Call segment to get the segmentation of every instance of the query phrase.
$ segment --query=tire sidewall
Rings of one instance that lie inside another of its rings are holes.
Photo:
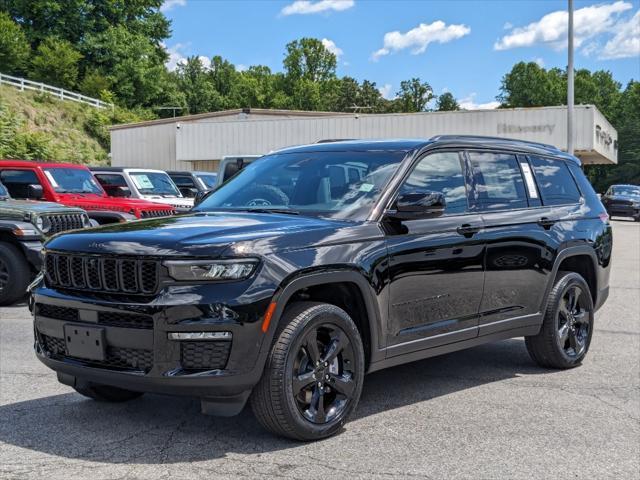
[[[305,433],[305,437],[323,438],[332,435],[342,428],[357,405],[361,394],[364,376],[364,356],[362,342],[357,328],[346,312],[332,305],[319,305],[309,310],[316,311],[308,320],[297,326],[293,343],[292,341],[287,350],[284,373],[285,377],[282,383],[284,390],[283,395],[293,423],[297,431]],[[353,347],[355,364],[353,371],[356,384],[353,395],[344,411],[336,418],[329,423],[322,425],[314,424],[303,417],[299,410],[294,397],[292,385],[294,360],[307,333],[323,324],[331,324],[341,329],[349,339]],[[308,309],[302,314],[310,314]]]
[[[30,277],[29,265],[24,257],[17,247],[9,243],[0,242],[0,257],[6,266],[9,276],[9,281],[6,287],[0,294],[0,305],[4,305],[12,303],[26,294],[26,289],[28,285]]]

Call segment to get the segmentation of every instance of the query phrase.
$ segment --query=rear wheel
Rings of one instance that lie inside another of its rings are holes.
[[[25,295],[31,276],[30,266],[22,253],[16,246],[5,242],[0,242],[0,305],[8,305],[13,303]]]
[[[144,394],[141,392],[136,392],[115,387],[87,382],[78,384],[74,388],[77,392],[84,396],[97,401],[113,403],[118,403],[136,399]]]
[[[560,272],[549,297],[542,328],[537,335],[525,338],[527,350],[534,361],[540,365],[546,367],[563,369],[575,367],[581,363],[588,351],[592,337],[594,321],[594,310],[593,301],[588,285],[582,276],[574,272]]]
[[[356,407],[361,393],[364,375],[364,351],[359,332],[353,321],[344,310],[329,304],[300,301],[286,310],[266,364],[264,373],[251,398],[252,408],[259,422],[267,429],[276,434],[298,440],[316,440],[328,437],[338,432]]]

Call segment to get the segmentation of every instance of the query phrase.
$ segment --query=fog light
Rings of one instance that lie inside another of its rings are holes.
[[[226,340],[230,341],[232,338],[232,332],[172,332],[167,334],[170,340],[188,340],[192,341],[196,340]]]

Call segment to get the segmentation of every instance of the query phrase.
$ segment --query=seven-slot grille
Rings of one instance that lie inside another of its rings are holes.
[[[174,211],[171,209],[167,210],[146,210],[141,212],[141,217],[144,218],[152,218],[170,216],[174,214]]]
[[[43,215],[43,218],[48,219],[51,223],[51,227],[48,234],[56,234],[61,232],[83,228],[85,225],[84,221],[85,217],[83,213],[74,213],[72,214],[53,214]]]
[[[152,294],[157,291],[159,282],[159,263],[154,260],[120,259],[87,255],[75,255],[52,253],[47,253],[45,260],[45,272],[48,286],[119,294]]]

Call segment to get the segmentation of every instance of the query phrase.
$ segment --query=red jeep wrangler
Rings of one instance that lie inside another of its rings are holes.
[[[12,160],[0,160],[0,180],[5,186],[13,198],[21,199],[44,200],[86,210],[89,216],[100,224],[118,223],[137,219],[170,216],[176,212],[169,206],[136,199],[109,197],[87,167],[81,165],[60,163],[52,163]]]

